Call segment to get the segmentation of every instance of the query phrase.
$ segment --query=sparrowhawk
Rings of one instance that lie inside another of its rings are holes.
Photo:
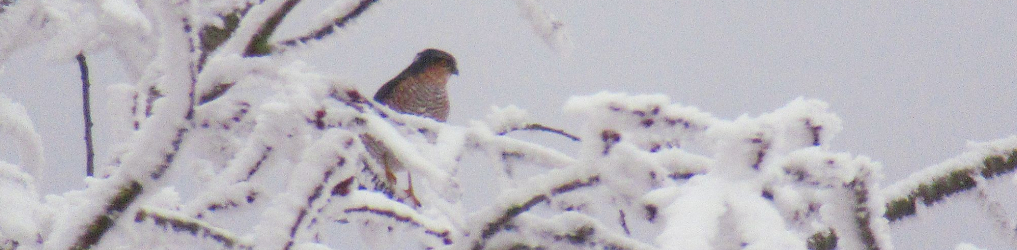
[[[374,96],[374,100],[400,113],[416,115],[431,118],[441,122],[447,121],[449,106],[446,89],[446,85],[450,76],[458,73],[455,59],[451,54],[437,49],[426,49],[418,54],[412,63],[399,74],[380,88]],[[369,134],[363,134],[361,138],[371,156],[384,166],[386,177],[386,185],[393,188],[396,183],[394,171],[403,170],[402,164],[384,144]],[[407,173],[409,187],[405,193],[416,205],[420,205],[413,192],[412,180]]]

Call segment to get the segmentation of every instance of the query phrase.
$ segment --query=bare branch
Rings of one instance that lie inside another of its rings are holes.
[[[76,58],[79,66],[82,84],[82,104],[84,120],[84,137],[86,148],[86,176],[93,176],[94,172],[94,154],[92,138],[92,128],[93,124],[91,119],[90,98],[90,85],[88,73],[88,69],[85,56],[80,51]]]

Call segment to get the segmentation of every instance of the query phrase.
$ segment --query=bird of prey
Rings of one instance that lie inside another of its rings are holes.
[[[447,121],[449,105],[447,96],[446,85],[451,75],[458,75],[458,71],[454,57],[449,53],[436,49],[427,49],[417,54],[413,62],[399,74],[382,86],[375,94],[374,100],[400,113],[415,115],[431,118],[441,122]],[[394,171],[403,170],[402,164],[384,144],[369,134],[362,134],[361,138],[371,156],[384,166],[388,187],[394,187],[396,182]],[[405,193],[417,206],[421,205],[413,193],[412,178],[408,175],[408,188]]]

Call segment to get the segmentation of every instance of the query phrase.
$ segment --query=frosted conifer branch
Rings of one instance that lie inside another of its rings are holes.
[[[246,57],[261,56],[271,53],[271,44],[269,44],[269,39],[277,27],[282,23],[283,19],[301,0],[285,0],[281,6],[273,12],[271,16],[260,25],[257,31],[248,43],[243,54]]]
[[[224,14],[217,16],[223,20],[223,26],[219,27],[212,25],[207,25],[203,27],[199,33],[199,38],[201,42],[201,54],[199,58],[197,66],[199,71],[203,69],[208,56],[233,35],[238,27],[242,17],[248,12],[253,5],[249,4],[245,7],[240,9],[236,9],[228,14]],[[204,98],[206,95],[203,95],[202,101],[214,98]]]
[[[857,229],[865,248],[873,250],[884,249],[881,245],[888,244],[879,242],[878,236],[873,227],[875,223],[879,223],[878,220],[882,219],[878,215],[874,216],[875,212],[869,209],[871,190],[866,186],[867,182],[863,180],[857,179],[847,184],[846,187],[854,190],[855,208],[854,212],[856,217]]]
[[[227,230],[210,225],[205,222],[188,217],[177,212],[168,210],[151,207],[140,207],[135,215],[135,222],[142,223],[140,222],[151,221],[157,226],[176,232],[188,233],[196,237],[211,239],[221,244],[228,249],[250,249],[254,248],[250,244],[238,238]]]
[[[992,179],[1004,175],[1012,174],[1017,166],[1017,136],[988,143],[975,151],[969,152],[926,169],[907,178],[884,190],[887,196],[893,198],[886,204],[887,212],[885,217],[891,221],[897,221],[907,216],[914,215],[918,205],[931,206],[941,201],[946,197],[974,189],[978,186],[977,178]]]
[[[584,178],[568,179],[561,183],[549,187],[545,190],[537,189],[532,190],[537,194],[522,197],[529,197],[524,200],[518,198],[499,208],[494,211],[501,211],[495,218],[483,224],[479,237],[474,243],[472,249],[484,249],[488,241],[494,237],[498,233],[504,232],[515,217],[521,215],[540,203],[549,201],[555,196],[567,193],[583,188],[594,186],[600,183],[600,175],[594,175]]]
[[[62,30],[85,27],[89,17],[107,18],[96,40],[66,42],[51,40],[62,51],[80,51],[83,44],[114,47],[127,67],[133,85],[116,104],[133,111],[133,119],[122,119],[130,138],[116,150],[112,169],[101,178],[86,178],[87,189],[51,196],[41,203],[28,172],[42,165],[41,148],[26,116],[9,101],[0,101],[0,130],[29,151],[18,165],[0,162],[0,190],[0,203],[18,199],[25,209],[2,206],[0,212],[41,211],[39,216],[0,216],[0,246],[55,249],[101,247],[123,248],[132,243],[116,235],[139,225],[156,225],[152,239],[136,239],[135,244],[160,244],[161,235],[183,233],[183,238],[214,239],[220,246],[247,249],[325,248],[322,237],[331,237],[333,222],[352,222],[367,234],[387,229],[409,234],[408,243],[437,248],[509,248],[514,247],[640,249],[681,246],[691,249],[730,247],[719,238],[747,248],[774,249],[890,249],[888,224],[897,203],[884,201],[885,196],[903,199],[904,208],[916,209],[918,201],[935,203],[950,195],[976,188],[979,202],[1003,231],[1013,231],[1008,212],[988,196],[986,180],[1013,174],[1017,164],[1017,138],[995,141],[881,191],[878,165],[861,156],[831,152],[830,141],[840,129],[840,121],[822,101],[798,99],[771,113],[725,121],[697,109],[671,102],[666,96],[601,93],[569,100],[564,112],[581,117],[582,127],[573,134],[524,119],[520,109],[507,108],[490,119],[459,126],[396,112],[370,100],[350,85],[322,76],[300,63],[252,57],[280,51],[334,35],[377,1],[354,1],[338,4],[319,27],[307,35],[269,45],[268,39],[298,0],[163,2],[104,1],[100,7],[89,1],[69,15],[55,15],[66,9],[49,2],[18,2],[2,0],[0,38],[0,62],[13,50]],[[531,179],[499,178],[497,197],[476,211],[463,211],[466,188],[459,186],[460,157],[489,162],[506,167],[516,164],[532,166]],[[370,152],[366,135],[370,135],[407,166],[396,174],[413,174],[422,206],[407,206],[402,188]],[[569,46],[565,28],[532,0],[516,2],[539,36],[558,51]],[[567,152],[502,135],[520,130],[537,130],[582,140]],[[237,226],[230,233],[213,225],[221,221],[247,220],[254,213],[256,227]],[[392,241],[391,235],[379,234],[380,241]],[[82,19],[42,22],[62,17]],[[156,207],[180,207],[179,212]],[[659,230],[642,230],[647,223]]]
[[[101,240],[103,235],[112,227],[114,223],[135,200],[140,195],[143,190],[141,184],[135,181],[132,181],[127,184],[120,187],[118,192],[108,200],[103,213],[96,217],[87,227],[86,231],[78,237],[77,241],[71,247],[71,249],[89,249]]]
[[[301,44],[305,44],[312,40],[320,40],[334,33],[336,29],[340,29],[345,27],[354,19],[358,17],[362,14],[373,4],[377,2],[377,0],[360,0],[356,3],[348,1],[342,3],[333,8],[336,16],[328,23],[317,29],[302,36],[285,40],[278,43],[278,46],[283,48],[290,47],[294,47]]]
[[[807,241],[808,249],[813,250],[832,250],[836,249],[838,239],[836,233],[833,229],[829,229],[829,230],[818,232],[812,235]]]

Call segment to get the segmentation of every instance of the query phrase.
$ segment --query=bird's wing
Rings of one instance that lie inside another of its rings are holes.
[[[374,97],[375,101],[387,104],[386,100],[389,100],[394,93],[396,86],[400,84],[407,79],[413,76],[422,73],[425,69],[425,65],[419,61],[415,61],[395,77],[382,86],[376,93]]]

